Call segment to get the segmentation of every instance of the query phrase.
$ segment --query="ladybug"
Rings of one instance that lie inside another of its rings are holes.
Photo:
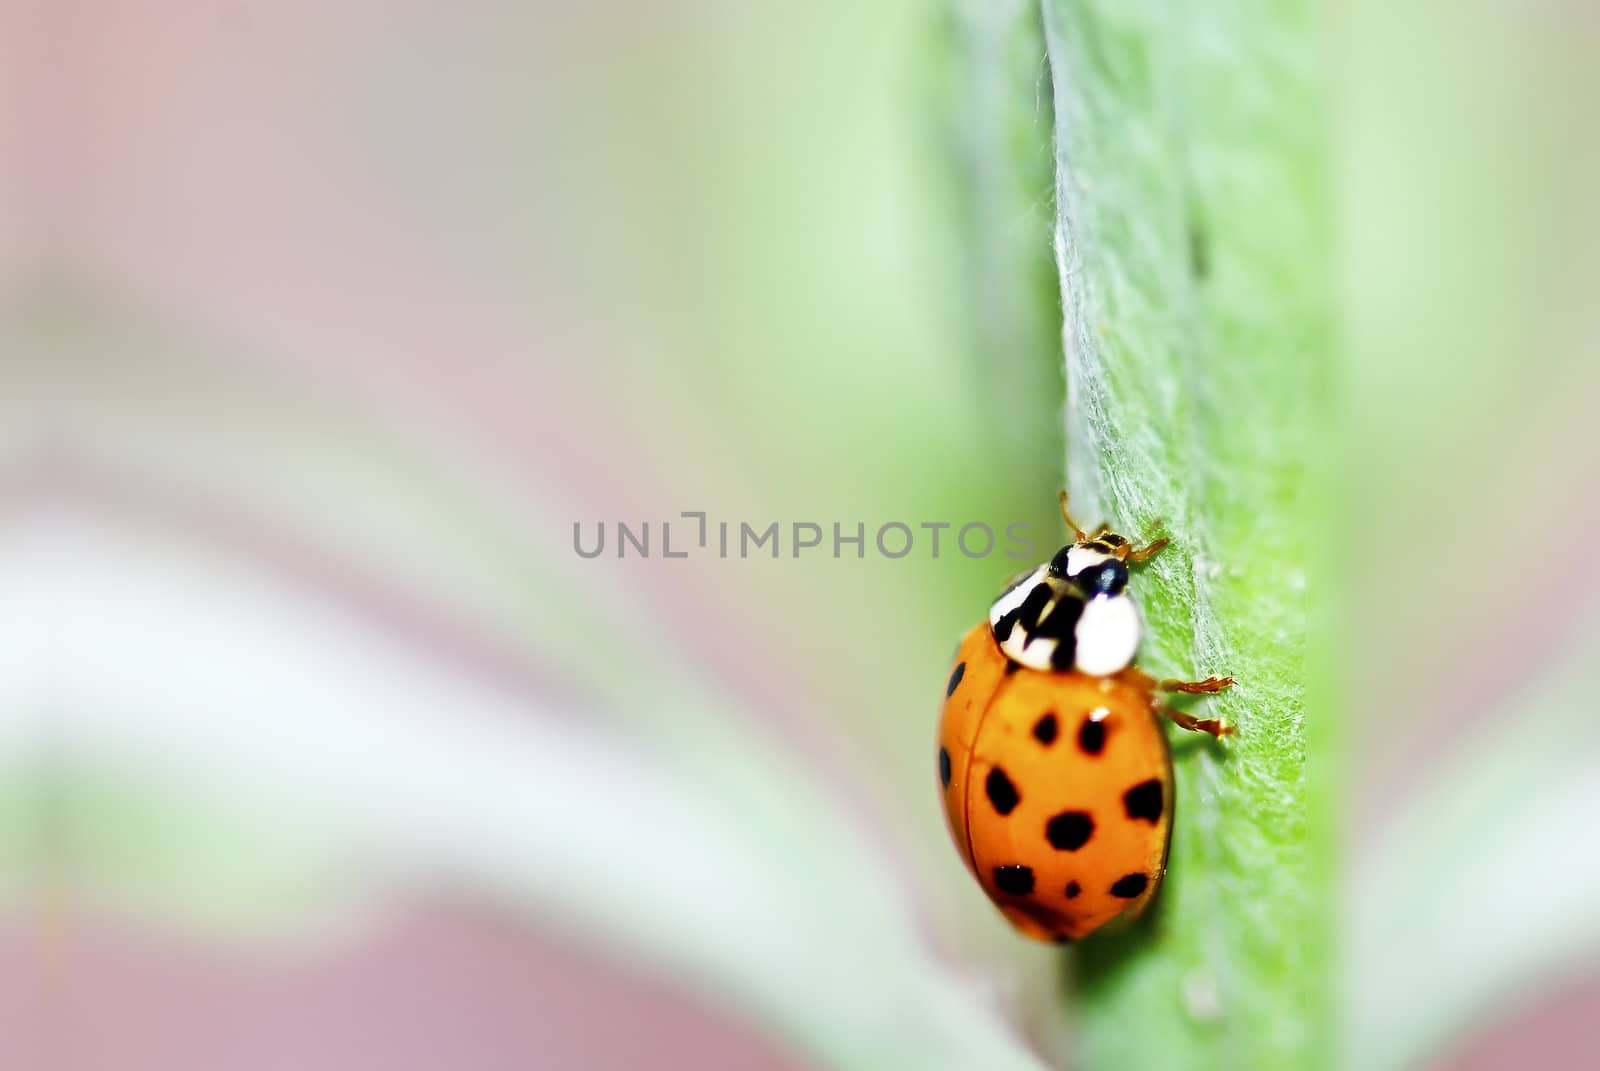
[[[1161,716],[1184,728],[1221,737],[1233,726],[1170,708],[1164,693],[1216,694],[1235,683],[1230,676],[1199,681],[1157,680],[1132,664],[1140,636],[1138,616],[1128,591],[1129,565],[1146,561],[1169,544],[1162,538],[1138,548],[1104,524],[1089,534],[1071,518],[1063,490],[1060,510],[1075,539],[1005,590],[993,604],[988,617],[964,636],[949,675],[939,734],[938,768],[947,823],[954,843],[985,892],[1017,930],[1035,940],[1062,943],[1085,937],[1116,920],[1132,920],[1147,907],[1164,876],[1173,814],[1173,769]]]

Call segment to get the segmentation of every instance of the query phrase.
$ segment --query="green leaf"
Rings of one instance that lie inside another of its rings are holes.
[[[1307,717],[1307,582],[1319,468],[1316,455],[1331,347],[1325,307],[1324,148],[1315,138],[1320,107],[1306,10],[1298,5],[1209,4],[1203,13],[1175,4],[1046,0],[1043,19],[1056,109],[1057,233],[1068,391],[1066,420],[1069,484],[1085,524],[1107,518],[1135,534],[1160,520],[1175,543],[1137,581],[1149,629],[1140,661],[1162,675],[1233,674],[1239,686],[1209,703],[1239,729],[1226,743],[1174,738],[1179,797],[1169,873],[1154,915],[1123,934],[1085,945],[1074,961],[1083,1067],[1316,1067],[1329,1051],[1327,852],[1332,822],[1306,771],[1326,751]]]

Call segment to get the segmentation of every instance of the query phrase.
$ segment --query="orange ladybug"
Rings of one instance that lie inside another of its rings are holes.
[[[1148,560],[1168,544],[1163,538],[1138,549],[1104,525],[1088,534],[1069,516],[1066,491],[1061,492],[1061,511],[1076,540],[1006,589],[991,607],[989,618],[964,636],[950,676],[941,720],[938,761],[947,824],[957,848],[984,890],[1015,928],[1035,940],[1060,943],[1084,937],[1113,921],[1134,919],[1149,904],[1164,874],[1173,814],[1173,770],[1160,714],[1184,728],[1221,737],[1233,729],[1219,720],[1202,720],[1166,705],[1163,692],[1216,693],[1233,684],[1231,676],[1200,681],[1157,680],[1132,665],[1139,638],[1138,617],[1127,591],[1129,564]]]

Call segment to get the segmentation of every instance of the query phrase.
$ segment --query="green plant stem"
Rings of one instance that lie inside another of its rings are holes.
[[[1160,519],[1175,545],[1138,578],[1149,633],[1140,660],[1162,675],[1234,674],[1240,685],[1210,704],[1239,728],[1226,744],[1174,737],[1178,784],[1177,820],[1166,887],[1153,916],[1125,934],[1089,945],[1074,961],[1083,1065],[1095,1068],[1310,1068],[1330,1061],[1326,856],[1332,822],[1306,779],[1311,746],[1306,707],[1306,590],[1320,407],[1330,348],[1327,330],[1320,113],[1307,12],[1298,5],[1225,3],[1194,12],[1178,4],[1045,0],[1044,19],[1057,119],[1057,248],[1065,323],[1069,483],[1087,524],[1106,517],[1135,532]]]

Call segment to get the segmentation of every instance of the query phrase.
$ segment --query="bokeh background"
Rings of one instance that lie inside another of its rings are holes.
[[[985,1068],[1080,1065],[1072,960],[1013,940],[949,851],[932,786],[932,731],[950,648],[1016,564],[998,557],[580,559],[572,524],[663,522],[691,509],[737,523],[1022,522],[1049,533],[1065,449],[1051,73],[1037,11],[1023,3],[320,4],[125,0],[0,4],[0,1065],[22,1068]],[[1259,24],[1261,52],[1306,60],[1328,212],[1305,256],[1324,262],[1333,335],[1325,545],[1309,581],[1330,606],[1312,641],[1326,733],[1310,768],[1340,820],[1336,865],[1307,875],[1331,913],[1307,968],[1325,976],[1336,1043],[1308,1047],[1294,1066],[1481,1068],[1584,1064],[1600,1020],[1597,744],[1589,715],[1600,665],[1595,433],[1600,137],[1594,126],[1596,15],[1579,4],[1458,4],[1229,7],[1216,27],[1156,4],[1067,6],[1151,42],[1182,31],[1203,56]],[[1217,1049],[1198,1065],[1256,1067],[1249,1051]],[[1161,87],[1164,70],[1133,63],[1133,84]]]

